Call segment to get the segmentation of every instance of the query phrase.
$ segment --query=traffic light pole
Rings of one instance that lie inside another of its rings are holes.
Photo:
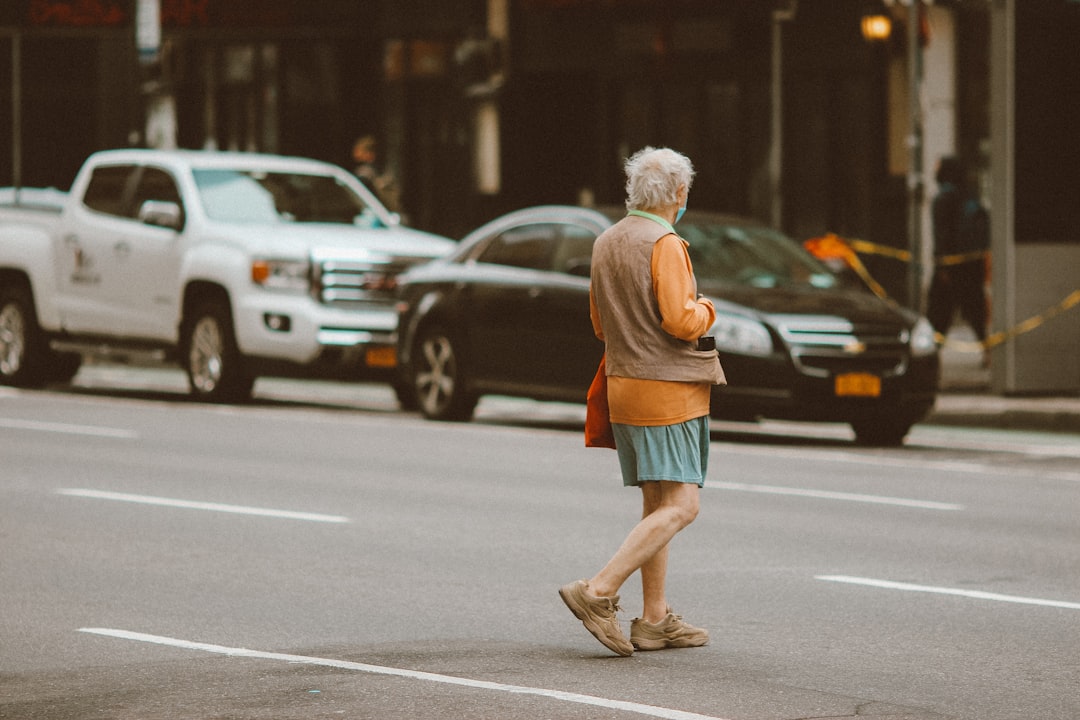
[[[16,29],[11,35],[11,87],[12,157],[12,182],[15,204],[19,203],[19,198],[22,181],[22,100],[21,33]]]
[[[910,123],[909,148],[909,166],[907,183],[908,197],[908,242],[911,259],[909,265],[908,304],[911,309],[921,314],[923,310],[922,289],[923,219],[924,187],[923,156],[924,122],[922,102],[923,68],[923,53],[921,32],[922,10],[922,0],[908,0],[907,43],[908,47]]]

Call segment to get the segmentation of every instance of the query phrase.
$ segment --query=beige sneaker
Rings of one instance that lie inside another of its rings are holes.
[[[704,646],[709,640],[709,634],[707,630],[695,627],[683,621],[682,616],[674,614],[668,607],[668,614],[660,623],[652,624],[638,618],[631,622],[631,642],[634,648],[645,651],[669,648],[683,648]]]
[[[598,597],[587,592],[588,584],[586,580],[579,580],[564,586],[559,590],[559,595],[570,610],[601,643],[620,656],[631,656],[635,647],[625,638],[616,616],[620,596]]]

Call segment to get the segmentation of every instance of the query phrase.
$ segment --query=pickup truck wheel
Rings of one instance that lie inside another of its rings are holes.
[[[28,290],[22,287],[7,287],[0,290],[0,384],[21,387],[33,387],[43,385],[45,381],[44,369],[49,352],[44,336],[38,325],[32,299]]]
[[[470,420],[478,401],[478,396],[468,391],[464,366],[451,335],[441,327],[433,327],[422,331],[415,348],[411,376],[417,404],[424,417],[435,420]]]
[[[250,398],[254,380],[244,367],[243,359],[237,346],[229,311],[218,304],[207,304],[199,307],[185,326],[187,330],[184,345],[186,352],[185,363],[192,395],[199,400],[209,402],[239,402]]]

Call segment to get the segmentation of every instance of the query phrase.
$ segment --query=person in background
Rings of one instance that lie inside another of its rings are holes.
[[[713,302],[698,295],[687,244],[672,227],[684,213],[694,172],[690,159],[670,149],[646,147],[625,161],[628,215],[599,236],[593,250],[590,293],[590,313],[596,335],[605,343],[610,415],[624,486],[640,487],[643,501],[643,516],[599,573],[560,587],[559,594],[570,610],[601,643],[618,655],[629,656],[636,650],[695,647],[708,643],[709,633],[684,621],[668,604],[665,587],[670,540],[696,518],[699,510],[699,490],[706,477],[710,442],[709,425],[711,386],[725,382],[716,349],[699,349],[699,342],[715,321]],[[641,617],[632,621],[629,641],[624,635],[616,615],[621,585],[637,570],[641,575],[644,605]]]
[[[380,173],[376,165],[377,155],[377,144],[373,135],[364,135],[354,142],[352,150],[352,158],[355,164],[353,172],[370,191],[390,210],[395,212],[399,211],[397,200],[396,186],[390,173]]]
[[[957,309],[972,329],[979,342],[985,342],[987,335],[988,304],[985,290],[987,253],[989,249],[989,223],[986,210],[968,188],[965,168],[958,158],[946,155],[939,160],[936,176],[938,189],[931,206],[934,247],[935,266],[928,295],[927,317],[938,334],[947,336]]]

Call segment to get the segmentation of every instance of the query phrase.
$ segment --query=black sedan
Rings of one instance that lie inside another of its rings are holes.
[[[777,231],[749,220],[690,210],[675,228],[687,242],[700,292],[714,300],[718,317],[712,329],[729,384],[713,388],[712,417],[736,420],[777,419],[850,423],[859,443],[896,446],[935,404],[940,362],[932,329],[926,320],[859,287],[847,285],[798,244]],[[582,403],[604,348],[591,329],[588,298],[591,251],[595,237],[625,214],[621,209],[600,210],[567,206],[542,206],[509,213],[470,233],[450,255],[399,276],[399,396],[433,420],[469,420],[481,395],[492,394]]]

